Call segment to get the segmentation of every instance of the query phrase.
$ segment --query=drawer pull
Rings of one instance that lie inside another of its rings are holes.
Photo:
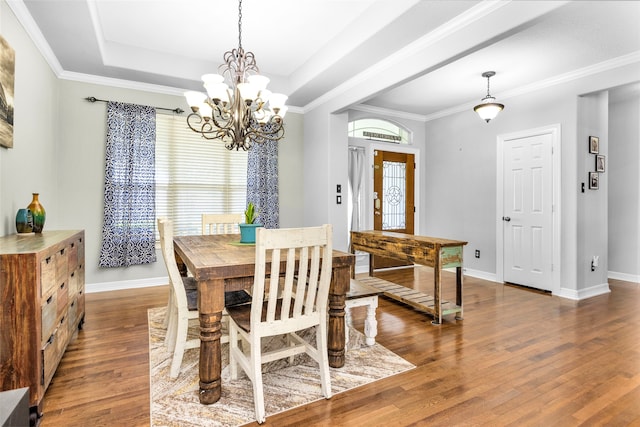
[[[51,295],[46,301],[46,303],[47,305],[51,303],[53,299],[53,295]]]
[[[60,289],[64,289],[66,283],[63,282],[60,286]]]
[[[75,271],[71,273],[71,277],[74,277],[75,275]]]
[[[66,248],[64,248],[60,250],[60,254],[63,255],[64,255],[65,249]]]
[[[55,333],[53,333],[49,338],[47,341],[47,345],[52,344],[54,342],[55,338]]]
[[[70,246],[71,246],[72,249],[75,245],[75,242],[72,242]]]
[[[51,257],[47,257],[45,261],[46,261],[46,262],[48,265],[51,261]]]

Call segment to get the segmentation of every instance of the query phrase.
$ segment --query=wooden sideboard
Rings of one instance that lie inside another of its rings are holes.
[[[82,327],[85,312],[84,251],[84,231],[45,231],[41,233],[19,234],[0,237],[0,363],[0,391],[28,387],[31,423],[35,424],[42,413],[42,403],[45,392],[68,345],[77,329]]]

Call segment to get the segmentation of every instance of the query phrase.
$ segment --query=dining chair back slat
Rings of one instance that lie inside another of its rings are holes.
[[[202,214],[202,234],[239,234],[239,224],[244,221],[244,215],[241,213],[237,213],[233,214]]]

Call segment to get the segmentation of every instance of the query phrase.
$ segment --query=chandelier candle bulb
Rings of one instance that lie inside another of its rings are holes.
[[[200,105],[199,110],[201,117],[205,118],[205,120],[212,117],[212,108],[207,103],[203,103],[201,104]]]
[[[191,108],[193,111],[194,107],[197,109],[199,105],[203,104],[205,102],[206,96],[206,95],[200,92],[193,91],[189,91],[184,94],[188,104]],[[194,112],[196,111],[198,110],[194,110]]]

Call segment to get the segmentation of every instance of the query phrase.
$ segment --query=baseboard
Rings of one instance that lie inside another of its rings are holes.
[[[608,272],[608,278],[618,280],[627,281],[629,282],[640,283],[640,275],[636,275],[624,273],[609,271]]]
[[[559,292],[552,295],[557,296],[564,298],[575,300],[581,300],[605,294],[610,292],[609,283],[605,283],[603,284],[597,285],[584,289],[574,290],[576,289],[561,288]]]
[[[495,273],[491,273],[483,271],[465,268],[463,268],[463,275],[468,276],[476,278],[493,282],[497,282],[497,277]]]
[[[139,288],[151,287],[155,286],[168,285],[169,281],[168,276],[163,277],[151,278],[144,279],[130,280],[112,282],[108,282],[89,284],[85,286],[85,293],[92,293]]]

